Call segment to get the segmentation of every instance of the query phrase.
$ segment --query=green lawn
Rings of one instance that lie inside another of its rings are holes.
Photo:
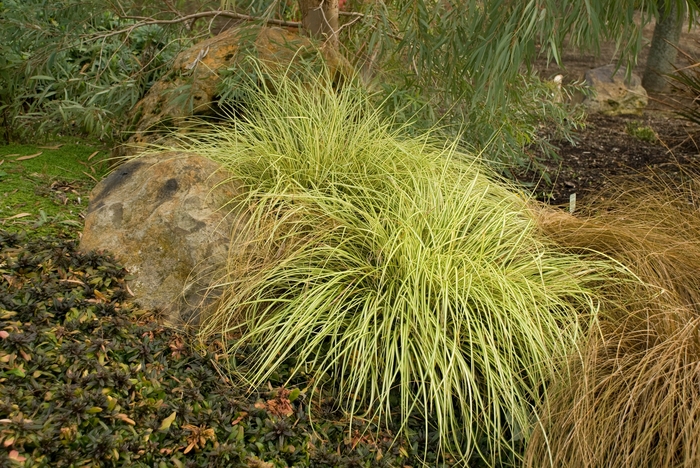
[[[11,232],[30,231],[38,235],[69,235],[82,227],[82,218],[87,207],[89,193],[96,183],[108,170],[108,152],[94,145],[74,143],[51,143],[44,145],[24,145],[14,144],[0,147],[0,228]]]

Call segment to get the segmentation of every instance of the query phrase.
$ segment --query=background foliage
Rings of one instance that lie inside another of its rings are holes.
[[[535,155],[554,156],[554,150],[546,141],[545,136],[566,136],[581,120],[560,98],[561,90],[535,74],[532,65],[537,57],[557,61],[564,46],[596,51],[603,40],[616,41],[622,62],[634,63],[641,44],[640,26],[655,17],[666,3],[655,0],[576,1],[540,0],[517,2],[508,0],[460,1],[399,0],[390,2],[354,0],[344,3],[340,33],[342,51],[361,72],[367,86],[384,94],[387,111],[420,128],[430,128],[438,123],[449,136],[462,135],[462,144],[499,163],[505,172],[541,166]],[[195,1],[87,0],[6,0],[0,3],[0,123],[5,141],[42,133],[68,132],[84,134],[110,141],[126,137],[124,114],[136,103],[182,46],[190,43],[192,38],[218,31],[225,21],[212,15],[184,21],[189,15],[222,8],[264,20],[298,21],[300,13],[296,0]],[[545,150],[528,152],[524,149],[533,144]],[[696,5],[691,1],[691,22]]]
[[[119,18],[104,0],[4,0],[0,6],[0,136],[6,142],[34,137],[38,134],[71,134],[86,135],[109,141],[119,138],[125,115],[158,77],[182,45],[182,28],[165,28],[155,25],[135,29],[130,35],[109,33],[135,21]]]

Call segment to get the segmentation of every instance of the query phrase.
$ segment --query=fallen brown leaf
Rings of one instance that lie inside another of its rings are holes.
[[[26,461],[26,457],[20,456],[18,451],[16,450],[11,450],[9,454],[9,458],[12,460],[22,463]]]
[[[100,152],[98,151],[93,152],[91,155],[88,156],[87,161],[89,161]]]
[[[56,150],[63,146],[63,144],[56,144],[58,145],[46,146],[39,146],[38,148],[44,149],[55,150]]]
[[[82,281],[73,279],[61,279],[58,281],[72,283],[82,285],[86,284]]]
[[[98,301],[98,303],[104,303],[108,302],[108,301],[107,297],[98,290],[95,289],[93,292]]]
[[[294,409],[293,409],[289,400],[285,398],[277,398],[279,399],[268,400],[267,403],[268,411],[278,416],[283,417],[288,417],[294,414]]]
[[[20,157],[15,160],[17,161],[21,161],[35,158],[43,154],[43,152],[39,152],[34,154]]]
[[[82,173],[86,175],[94,181],[97,182],[99,182],[95,177],[88,173],[84,171],[81,171]]]
[[[181,427],[191,432],[191,433],[187,438],[188,445],[183,453],[185,454],[189,453],[193,449],[203,448],[206,444],[208,440],[216,441],[216,435],[214,430],[203,425],[199,426],[188,424]]]
[[[114,416],[114,417],[130,425],[135,425],[135,421],[129,418],[126,414],[121,413]]]
[[[263,409],[275,415],[282,417],[288,417],[294,414],[294,410],[288,397],[290,393],[289,389],[281,388],[278,391],[277,398],[269,400],[265,403],[257,402],[254,406],[259,409]]]
[[[9,275],[2,274],[2,278],[8,283],[10,287],[17,287],[17,288],[21,287],[21,282],[16,277]]]
[[[7,218],[5,218],[6,221],[9,220],[21,218],[29,216],[31,216],[31,213],[21,213],[17,214]]]
[[[265,462],[256,457],[249,457],[246,459],[248,468],[273,468],[274,466],[273,464],[269,462]]]
[[[247,412],[242,412],[240,416],[238,417],[233,421],[232,420],[232,425],[235,425],[242,421],[248,414]]]
[[[178,335],[169,343],[169,347],[171,350],[171,354],[173,358],[178,359],[182,356],[182,353],[187,349],[184,342]]]

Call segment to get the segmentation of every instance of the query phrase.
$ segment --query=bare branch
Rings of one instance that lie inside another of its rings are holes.
[[[106,38],[112,36],[126,33],[128,34],[138,28],[151,25],[177,24],[201,18],[212,17],[225,17],[244,21],[259,22],[280,26],[294,28],[301,28],[301,23],[274,19],[269,19],[236,13],[235,12],[219,10],[211,10],[178,17],[173,19],[165,20],[160,20],[147,17],[137,16],[119,16],[123,19],[130,19],[138,21],[138,22],[128,27],[118,30],[111,31],[107,33],[100,35],[101,38]]]
[[[342,30],[350,27],[359,21],[365,18],[365,14],[356,14],[358,15],[353,15],[354,17],[352,20],[346,23],[339,27],[338,31],[336,31],[336,35],[339,35]]]
[[[339,11],[339,16],[350,16],[364,18],[367,16],[363,13],[355,12]]]

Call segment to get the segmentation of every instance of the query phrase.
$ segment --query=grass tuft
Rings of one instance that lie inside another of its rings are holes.
[[[550,389],[547,405],[543,407],[543,425],[534,434],[526,454],[526,466],[629,467],[694,467],[700,465],[700,345],[700,282],[696,269],[700,262],[700,222],[697,193],[700,178],[691,174],[679,190],[672,190],[661,177],[655,175],[641,188],[626,191],[618,187],[602,195],[586,217],[544,214],[540,225],[563,245],[608,255],[627,267],[645,283],[611,283],[607,289],[612,307],[600,315],[600,333],[592,333],[579,354],[572,358],[569,377]]]
[[[432,448],[462,458],[478,455],[490,464],[516,455],[537,417],[533,409],[548,381],[559,375],[558,360],[571,353],[596,311],[594,288],[599,272],[611,269],[607,262],[584,262],[576,255],[557,253],[539,234],[525,199],[489,173],[476,158],[426,137],[408,138],[381,117],[363,94],[349,86],[337,92],[322,79],[311,85],[280,78],[273,89],[257,89],[246,119],[189,138],[189,149],[223,163],[247,188],[246,199],[232,201],[240,215],[239,237],[232,241],[227,277],[217,286],[224,292],[219,307],[202,325],[200,338],[225,337],[231,372],[246,385],[259,386],[274,378],[278,369],[291,365],[291,375],[310,375],[313,385],[333,384],[341,394],[342,408],[350,414],[408,430],[409,421],[417,419],[426,432],[434,426],[439,435]]]
[[[700,277],[697,273],[700,255],[700,175],[689,168],[679,171],[680,181],[669,181],[662,174],[650,173],[642,185],[632,180],[621,181],[619,185],[615,184],[606,192],[601,192],[589,208],[584,206],[577,217],[553,210],[540,210],[538,224],[544,232],[562,246],[579,253],[598,252],[623,264],[645,283],[654,289],[653,295],[662,294],[671,301],[700,313]],[[643,293],[624,289],[621,294],[626,299],[627,307],[636,296],[642,301],[648,300]],[[611,283],[609,287],[637,288],[640,284],[624,283]]]

